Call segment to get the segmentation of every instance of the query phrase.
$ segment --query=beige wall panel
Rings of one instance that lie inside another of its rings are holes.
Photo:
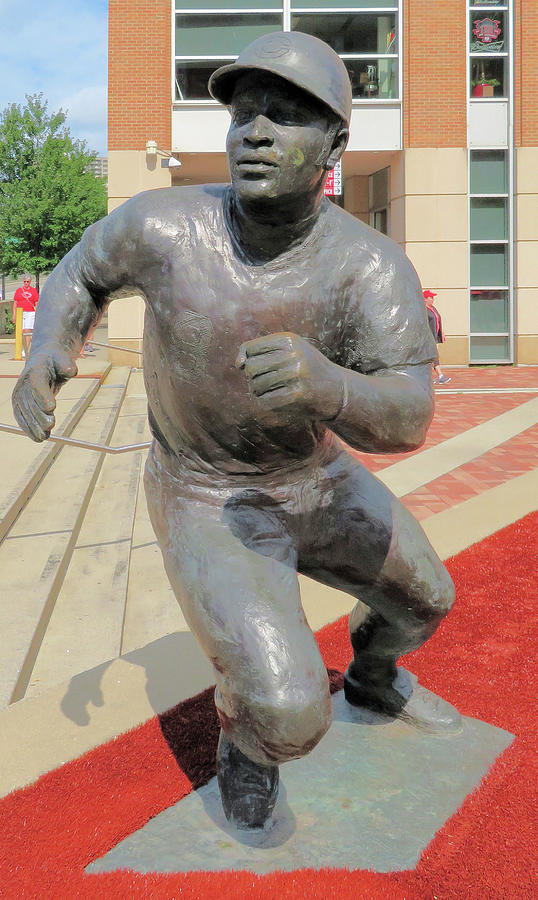
[[[517,329],[518,333],[523,335],[527,334],[532,335],[538,333],[538,286],[533,288],[519,288],[516,293],[516,315]],[[538,282],[538,277],[535,282]]]
[[[344,186],[345,208],[354,215],[362,214],[360,215],[368,214],[368,177],[358,175],[345,179]]]
[[[521,194],[516,197],[516,237],[518,241],[538,241],[538,183],[536,189],[536,193],[532,193]],[[538,182],[538,171],[536,177]]]
[[[516,359],[518,364],[523,365],[538,365],[538,334],[534,335],[519,335],[516,339]]]
[[[406,206],[404,197],[401,197],[391,200],[390,215],[390,237],[403,247],[406,239],[405,230],[405,214]]]
[[[430,287],[434,291],[436,286],[442,285],[447,289],[466,289],[468,285],[468,246],[466,242],[440,242],[436,243],[418,242],[407,242],[405,250],[415,267],[424,288]]]
[[[469,298],[467,290],[453,290],[440,288],[436,285],[424,285],[424,289],[428,287],[438,293],[433,302],[442,316],[443,328],[445,335],[461,335],[468,333],[469,323]]]
[[[523,147],[516,150],[516,193],[538,193],[538,147]]]
[[[467,173],[467,149],[451,148],[414,148],[405,150],[405,194],[429,194],[438,195],[451,194],[466,194],[468,186]]]
[[[536,288],[538,281],[538,240],[536,241],[519,241],[516,245],[516,270],[517,286],[521,288]]]
[[[170,169],[161,167],[161,161],[164,157],[159,154],[155,156],[147,156],[145,151],[124,150],[122,151],[110,151],[108,158],[108,193],[110,199],[130,197],[142,191],[170,186],[171,182]]]
[[[469,342],[467,336],[463,335],[457,336],[448,336],[444,344],[438,345],[440,362],[441,366],[446,365],[468,365],[469,361]]]
[[[141,339],[134,340],[122,339],[122,346],[129,350],[135,350],[140,352],[125,352],[117,350],[109,350],[108,354],[110,362],[114,365],[135,367],[140,368],[142,365],[142,345],[143,343]]]
[[[122,341],[140,339],[143,333],[144,311],[144,302],[141,296],[133,295],[118,298],[112,301],[108,311],[108,326],[109,342],[118,343]]]
[[[403,152],[396,155],[391,163],[390,184],[390,189],[391,201],[404,196],[405,194],[405,156]]]
[[[217,183],[227,183],[230,179],[225,153],[210,153],[205,151],[194,153],[180,153],[182,166],[169,169],[173,184],[178,186],[192,184]]]
[[[468,200],[467,195],[412,195],[406,197],[406,239],[411,242],[432,241],[468,241]]]
[[[111,198],[109,195],[108,202],[108,213],[112,212],[113,210],[117,208],[125,202],[130,197],[117,197]]]

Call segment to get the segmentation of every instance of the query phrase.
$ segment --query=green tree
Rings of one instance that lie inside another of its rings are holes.
[[[86,227],[106,214],[106,189],[104,181],[87,171],[89,163],[95,158],[95,153],[88,151],[84,142],[72,139],[65,125],[66,114],[61,110],[50,115],[42,94],[26,96],[26,105],[11,104],[0,115],[0,270],[16,277],[23,272],[33,272],[38,287],[40,273],[50,271],[79,239]]]

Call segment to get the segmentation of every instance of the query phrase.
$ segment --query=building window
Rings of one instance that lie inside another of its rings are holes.
[[[281,30],[282,22],[281,15],[272,13],[240,13],[236,14],[194,14],[176,16],[176,56],[202,56],[210,51],[213,56],[225,57],[238,54],[243,47],[257,38],[269,32]]]
[[[293,0],[275,1],[267,0],[229,0],[225,3],[220,0],[176,0],[175,33],[175,101],[211,100],[206,86],[211,73],[220,66],[235,59],[244,47],[261,35],[280,30],[295,30],[314,35],[327,43],[340,54],[348,71],[355,100],[382,100],[399,99],[399,16],[397,0],[338,0],[338,12],[326,7],[327,0]]]
[[[470,2],[469,50],[471,95],[473,99],[480,98],[507,97],[509,88],[508,67],[508,7],[506,3]]]
[[[208,81],[214,70],[232,61],[228,58],[219,60],[211,59],[187,60],[176,60],[175,78],[176,100],[180,101],[195,100],[211,100],[207,87]]]
[[[513,196],[512,162],[513,148],[509,131],[506,126],[484,136],[484,149],[480,148],[478,130],[472,128],[473,117],[480,112],[481,122],[484,117],[483,103],[494,102],[491,115],[507,104],[506,121],[512,115],[511,78],[513,11],[510,0],[468,0],[469,101],[468,114],[470,120],[471,148],[469,152],[469,266],[470,287],[469,308],[470,337],[469,354],[470,363],[510,363],[513,357],[513,255],[512,238]]]
[[[492,97],[508,97],[507,57],[501,58],[471,58],[471,95],[473,98]]]
[[[511,358],[510,345],[510,244],[508,152],[504,150],[470,150],[470,363],[509,362]]]
[[[508,292],[504,290],[471,290],[471,314],[470,319],[471,331],[477,334],[495,333],[506,334],[509,330],[509,315]]]
[[[472,195],[490,195],[494,194],[507,195],[508,191],[508,170],[505,150],[472,150],[470,161],[470,190]]]
[[[346,12],[297,11],[292,4],[291,28],[320,38],[341,55],[350,77],[354,99],[391,99],[399,97],[397,38],[397,8],[390,12],[376,13],[357,9]]]
[[[177,0],[175,22],[175,101],[212,100],[206,86],[212,72],[235,59],[243,47],[264,34],[282,30],[282,6],[277,4],[270,8],[273,4],[259,0],[253,3],[248,0],[228,0],[226,9],[216,7],[218,0],[198,0],[197,4],[189,0]],[[215,6],[215,12],[209,11]]]
[[[471,198],[470,205],[470,235],[471,241],[484,240],[508,240],[508,203],[507,198],[480,198]]]
[[[389,235],[390,221],[390,167],[386,167],[370,175],[368,180],[369,196],[369,222],[371,226],[385,235]]]
[[[471,339],[471,346],[470,363],[488,364],[510,362],[510,340],[508,335],[473,335]]]
[[[471,246],[470,262],[471,282],[472,287],[479,285],[487,287],[499,286],[507,288],[508,276],[508,261],[507,248],[505,244],[477,244]]]

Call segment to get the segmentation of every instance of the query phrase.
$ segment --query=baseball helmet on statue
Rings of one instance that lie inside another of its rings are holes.
[[[209,79],[208,88],[211,95],[222,104],[229,105],[237,78],[247,71],[262,70],[278,76],[311,94],[330,108],[349,125],[351,115],[352,99],[351,85],[347,71],[341,59],[327,44],[315,37],[299,32],[272,32],[255,40],[242,51],[235,62],[217,69]]]

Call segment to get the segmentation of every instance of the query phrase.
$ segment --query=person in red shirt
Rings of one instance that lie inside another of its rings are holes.
[[[436,344],[443,343],[445,339],[442,326],[442,322],[440,314],[433,304],[433,299],[437,294],[430,290],[424,290],[423,294],[427,309],[428,323]],[[433,383],[445,384],[450,382],[451,378],[443,374],[439,362],[439,356],[432,362],[433,369],[436,376]]]
[[[28,357],[31,343],[34,325],[36,307],[39,297],[37,289],[31,285],[31,280],[30,276],[26,276],[23,281],[23,286],[18,288],[15,292],[13,304],[12,317],[12,322],[15,323],[17,308],[22,308],[23,312],[23,344],[26,357]]]

